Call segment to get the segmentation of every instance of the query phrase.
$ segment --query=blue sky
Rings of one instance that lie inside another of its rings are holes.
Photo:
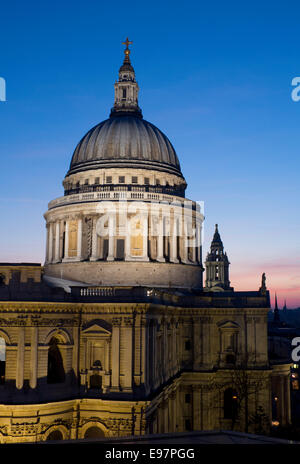
[[[299,24],[300,7],[298,2],[255,1],[249,2],[154,1],[150,2],[54,1],[36,2],[8,1],[1,9],[1,34],[0,76],[5,78],[7,85],[7,102],[0,102],[1,220],[0,261],[44,261],[45,229],[43,216],[49,200],[62,195],[62,182],[77,142],[94,125],[108,117],[113,101],[113,87],[123,55],[121,42],[128,36],[134,42],[131,56],[140,88],[139,102],[145,117],[166,133],[175,147],[188,183],[187,197],[205,202],[205,255],[217,221],[231,264],[231,283],[237,289],[255,289],[259,287],[261,273],[266,271],[268,288],[278,292],[280,305],[285,297],[290,306],[300,306],[299,124],[300,103],[291,99],[291,80],[300,74],[299,49]]]

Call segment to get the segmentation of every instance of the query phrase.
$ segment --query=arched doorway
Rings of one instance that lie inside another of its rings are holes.
[[[48,358],[48,367],[47,382],[48,384],[61,383],[65,382],[65,372],[63,364],[63,360],[60,352],[58,344],[58,340],[56,337],[52,337],[49,343]]]
[[[52,441],[63,440],[63,435],[61,431],[57,429],[58,430],[53,430],[47,437],[46,441]]]
[[[85,431],[84,438],[87,439],[100,438],[105,437],[105,434],[103,430],[96,426],[91,426]]]

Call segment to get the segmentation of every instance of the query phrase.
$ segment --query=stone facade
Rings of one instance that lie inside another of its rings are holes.
[[[204,293],[182,296],[160,290],[141,288],[103,288],[88,287],[73,290],[69,302],[21,302],[1,301],[0,306],[0,335],[6,342],[5,382],[0,387],[2,401],[0,433],[2,442],[46,440],[54,430],[60,430],[63,438],[83,438],[89,427],[97,427],[99,435],[120,435],[231,428],[231,420],[224,417],[224,391],[234,382],[235,367],[247,365],[249,379],[258,377],[259,382],[249,397],[248,414],[254,414],[259,403],[269,415],[271,408],[270,388],[273,374],[269,365],[266,341],[268,298],[257,292],[232,292],[226,295]],[[54,338],[65,376],[53,383],[49,383],[50,351]],[[276,373],[287,386],[288,370],[282,368]],[[244,430],[242,413],[235,428]]]

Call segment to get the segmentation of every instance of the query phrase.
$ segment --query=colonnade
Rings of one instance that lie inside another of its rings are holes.
[[[201,250],[202,218],[195,216],[185,220],[178,214],[166,215],[160,214],[155,216],[144,214],[126,217],[126,225],[122,224],[122,220],[115,215],[106,213],[101,215],[92,214],[88,215],[79,214],[65,219],[49,219],[47,225],[47,237],[46,264],[52,263],[82,261],[96,261],[101,260],[112,261],[116,260],[133,261],[150,261],[192,264],[201,264]]]

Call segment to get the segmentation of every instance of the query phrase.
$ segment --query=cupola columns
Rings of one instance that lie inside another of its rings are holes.
[[[115,99],[114,106],[111,111],[110,117],[124,115],[132,114],[137,117],[142,117],[142,112],[138,105],[138,94],[139,88],[137,83],[135,79],[135,73],[130,61],[130,52],[129,46],[133,43],[127,38],[123,44],[126,45],[124,52],[125,55],[123,64],[119,70],[119,80],[114,84],[115,90]]]

